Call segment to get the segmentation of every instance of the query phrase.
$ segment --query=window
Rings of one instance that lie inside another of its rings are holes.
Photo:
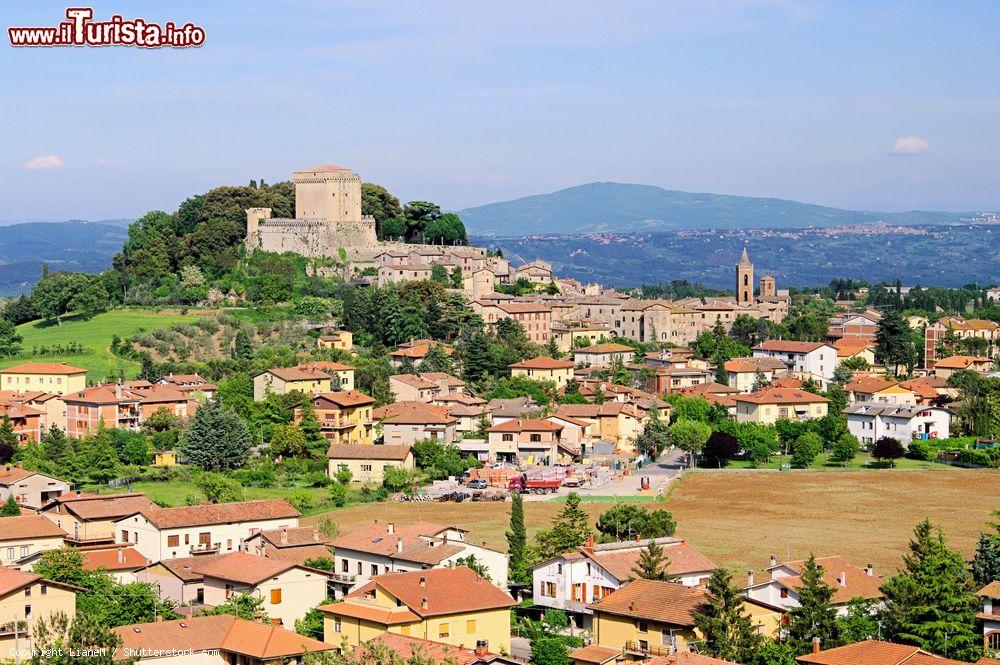
[[[638,632],[643,633],[648,633],[648,623],[645,621],[637,621],[637,628]]]
[[[167,539],[167,543],[168,547],[179,547],[179,535],[169,535]]]
[[[211,537],[210,532],[202,532],[198,534],[198,545],[202,547],[208,547],[211,543]]]
[[[233,588],[231,584],[226,584],[225,587],[225,597],[226,599],[230,599],[233,595]]]
[[[405,636],[409,636],[410,634],[410,625],[402,625],[400,629],[401,634]]]
[[[644,652],[648,652],[649,648],[649,645],[647,640],[639,640],[638,643],[639,650]]]
[[[344,574],[349,572],[349,562],[347,559],[343,559],[341,563],[341,570]]]
[[[342,627],[341,620],[339,617],[334,620],[334,631],[338,633],[342,632]]]
[[[541,440],[541,435],[536,433],[532,433],[531,435],[530,433],[530,441],[533,442],[540,442]]]
[[[32,610],[30,605],[25,605],[24,608],[24,617],[25,621],[30,621],[31,617]]]
[[[23,558],[29,555],[29,546],[23,544],[20,548],[20,557]]]
[[[137,532],[133,532],[133,543],[137,543],[136,544],[139,542],[139,533]]]
[[[129,543],[129,538],[128,533],[125,529],[121,533],[121,541],[125,543]]]
[[[272,605],[276,605],[281,603],[282,599],[282,591],[280,588],[270,589],[270,601]]]
[[[784,587],[780,589],[780,596],[783,600],[784,599],[788,598],[788,589]]]
[[[541,595],[549,597],[555,597],[556,593],[556,586],[554,582],[542,582],[541,587]]]
[[[438,631],[438,638],[448,638],[450,635],[450,625],[447,621],[439,624]]]
[[[8,547],[7,550],[7,557],[5,558],[12,560],[14,559],[14,548],[12,547]]]
[[[362,569],[362,564],[359,560],[359,562],[357,562],[357,572],[358,576],[363,574]]]
[[[184,534],[184,544],[186,545],[190,544],[190,534]]]
[[[377,564],[371,564],[370,569],[371,567],[371,575],[374,576],[378,575],[378,568]]]
[[[503,435],[502,433],[502,441],[505,442],[512,442],[513,440],[513,434],[508,433],[504,433]]]
[[[40,594],[43,596],[47,595],[47,584],[41,584],[40,587]]]
[[[26,598],[31,596],[31,587],[30,585],[26,587],[25,586],[24,595]]]
[[[372,470],[372,465],[370,464],[362,464],[361,467],[361,471],[364,472],[371,472]]]
[[[561,564],[557,564],[557,574],[562,574],[563,572],[563,564],[559,563]]]
[[[672,631],[668,629],[661,629],[661,644],[673,646],[674,642]]]
[[[233,548],[232,539],[227,539],[227,550],[232,550]]]

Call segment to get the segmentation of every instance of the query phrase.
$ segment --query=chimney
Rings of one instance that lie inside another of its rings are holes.
[[[629,605],[629,611],[634,613],[636,610],[636,605],[634,601],[631,601]]]
[[[846,586],[846,571],[841,571],[838,576],[838,582],[840,586]]]
[[[429,609],[429,605],[428,600],[425,596],[421,600],[421,605],[422,609],[426,610]]]
[[[594,545],[594,536],[591,532],[587,537],[585,544],[586,547],[592,548]]]
[[[394,532],[394,523],[390,522],[387,525],[387,530],[388,534],[393,534]]]
[[[280,545],[288,545],[288,540],[287,529],[283,527],[280,532]]]
[[[812,653],[816,654],[820,653],[821,647],[820,648],[821,642],[820,637],[816,636],[818,637],[813,637],[812,644],[813,648]]]
[[[748,580],[747,585],[748,587],[754,585],[755,578],[753,570],[748,570],[747,572],[747,576]]]
[[[320,535],[318,531],[318,529],[314,528],[312,532],[312,536],[313,540],[318,542],[320,539]]]
[[[487,640],[478,640],[476,644],[475,651],[475,655],[480,658],[484,658],[489,655],[489,644]]]
[[[397,537],[396,548],[397,553],[401,553],[403,549],[403,541],[401,537]],[[423,580],[423,578],[420,579]]]
[[[124,548],[120,547],[118,548],[117,549],[117,559],[118,563],[123,563],[124,561]]]
[[[873,565],[869,563],[866,567],[865,572],[867,576],[874,576],[874,572]]]
[[[775,554],[771,554],[770,559],[770,566],[773,567],[777,565],[777,558]]]

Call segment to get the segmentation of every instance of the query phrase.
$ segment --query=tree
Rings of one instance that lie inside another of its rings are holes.
[[[0,509],[0,517],[20,516],[21,512],[20,508],[14,498],[13,494],[10,494]]]
[[[294,620],[294,629],[296,633],[312,639],[322,641],[324,637],[324,615],[322,611],[316,608],[312,608],[300,619]],[[327,604],[333,602],[332,598],[327,598],[323,604]],[[307,560],[304,565],[310,565]]]
[[[16,449],[19,443],[17,435],[13,427],[13,425],[8,415],[5,412],[2,419],[0,422],[0,445],[4,445]]]
[[[670,440],[673,445],[689,453],[693,464],[695,455],[701,451],[711,435],[712,431],[708,424],[679,418],[669,429]]]
[[[270,442],[271,453],[276,456],[295,457],[300,456],[304,451],[306,447],[306,441],[304,433],[299,427],[294,424],[281,424],[275,425]]]
[[[831,459],[834,461],[845,465],[855,458],[860,453],[860,443],[856,437],[849,433],[844,433],[833,443]]]
[[[576,548],[584,544],[590,534],[589,518],[586,512],[580,505],[580,496],[574,492],[570,492],[567,496],[564,506],[553,518],[549,529],[539,532],[536,536],[536,547],[539,558],[546,559]]]
[[[794,468],[802,469],[807,468],[811,465],[822,450],[823,443],[822,438],[817,434],[812,432],[808,432],[797,438],[795,442],[791,463]]]
[[[532,665],[571,665],[572,662],[568,655],[566,643],[562,638],[553,636],[554,637],[543,637],[533,640],[531,644],[531,661]]]
[[[627,502],[618,502],[601,514],[595,526],[603,542],[625,541],[637,538],[660,538],[675,535],[676,523],[671,513],[663,509],[649,510],[642,506]]]
[[[898,311],[888,311],[879,321],[875,337],[876,347],[875,353],[876,359],[884,363],[886,367],[893,366],[893,375],[899,375],[899,365],[912,366],[914,354],[912,338],[912,331],[907,322]]]
[[[842,642],[848,644],[869,639],[877,639],[880,634],[880,628],[877,618],[876,601],[859,598],[853,598],[848,602],[846,615],[837,618],[838,631]]]
[[[222,615],[226,614],[235,616],[239,618],[265,623],[269,623],[269,618],[264,608],[264,598],[244,592],[230,596],[224,603],[202,611],[197,615]]]
[[[370,216],[374,218],[380,238],[389,237],[384,235],[382,227],[387,220],[402,217],[403,213],[399,200],[384,187],[373,183],[361,183],[361,200],[362,214]]]
[[[510,581],[522,584],[529,584],[531,580],[531,574],[528,568],[529,563],[528,559],[526,529],[524,518],[523,497],[520,493],[514,493],[512,497],[510,529],[506,534],[508,546],[509,568]]]
[[[120,654],[116,657],[116,652],[122,644],[122,639],[96,616],[88,613],[78,612],[72,620],[63,612],[57,611],[46,617],[38,618],[32,629],[32,653],[30,661],[32,665],[131,665],[140,659],[137,655]]]
[[[979,606],[972,580],[960,554],[949,548],[942,532],[926,519],[917,525],[909,547],[910,552],[903,557],[904,568],[882,585],[885,607],[880,617],[888,639],[914,645],[933,653],[960,660],[973,661],[981,655],[982,636],[976,631],[975,616]]]
[[[892,437],[884,436],[875,441],[871,451],[873,458],[879,461],[887,461],[891,467],[895,465],[895,460],[904,456],[906,452],[900,441]]]
[[[836,591],[823,580],[823,568],[817,564],[814,556],[811,552],[801,573],[801,583],[797,589],[799,605],[789,611],[788,639],[796,653],[803,654],[811,650],[814,637],[819,639],[824,648],[832,648],[838,644],[837,610],[830,604]]]
[[[198,408],[180,439],[180,451],[186,462],[211,470],[239,467],[245,463],[249,455],[251,444],[251,435],[245,423],[234,412],[215,401],[211,401]]]
[[[753,392],[757,392],[766,388],[771,384],[764,373],[760,368],[756,368],[754,375],[754,382],[751,391]]]
[[[407,488],[413,481],[411,473],[405,469],[391,466],[384,469],[383,476],[383,487],[390,492],[399,492]]]
[[[728,661],[749,663],[756,648],[760,645],[762,638],[757,632],[745,608],[743,594],[733,585],[731,575],[725,568],[719,567],[714,570],[707,584],[708,595],[706,604],[694,615],[695,622],[704,637],[703,648],[705,654]]]
[[[995,580],[1000,580],[1000,529],[997,534],[980,533],[974,557],[971,566],[971,572],[975,585],[980,588]]]
[[[456,559],[454,563],[455,566],[464,566],[469,568],[485,580],[490,581],[490,577],[488,573],[488,568],[472,554],[468,554],[470,555]]]
[[[86,458],[88,466],[86,470],[90,478],[99,483],[105,483],[117,477],[121,470],[121,465],[117,452],[112,444],[110,431],[100,422],[97,433],[87,438],[86,453]]]
[[[675,581],[676,577],[668,573],[670,562],[661,545],[654,539],[649,539],[646,546],[641,551],[635,567],[630,570],[631,574],[636,578],[659,581],[670,582]]]
[[[727,464],[729,460],[735,457],[739,454],[740,446],[736,437],[730,434],[720,431],[714,431],[705,444],[703,454],[705,461],[708,466],[714,466],[721,468]]]
[[[235,335],[234,344],[232,355],[233,359],[238,360],[251,360],[254,356],[254,352],[253,343],[249,332],[244,328],[240,328]]]
[[[303,435],[305,448],[311,457],[323,457],[325,460],[325,453],[328,448],[328,442],[322,434],[321,425],[312,404],[311,400],[306,400],[301,407],[301,416],[298,427]]]
[[[447,269],[443,264],[436,263],[431,266],[431,280],[446,286],[450,284],[450,278]]]
[[[20,351],[23,338],[17,331],[14,323],[4,318],[0,318],[0,353],[9,357]]]
[[[238,482],[220,473],[207,471],[196,475],[195,484],[211,503],[225,503],[241,501],[245,496],[243,488]]]

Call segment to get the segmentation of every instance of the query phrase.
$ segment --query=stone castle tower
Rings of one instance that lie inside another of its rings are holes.
[[[769,275],[763,275],[759,281],[759,298],[772,298],[776,297],[776,286],[774,277]]]
[[[374,219],[361,214],[361,177],[347,168],[330,164],[294,172],[292,180],[295,188],[295,219],[272,219],[270,208],[252,208],[247,210],[247,234],[246,243],[248,248],[276,252],[294,252],[308,256],[337,256],[340,250],[346,251],[355,248],[371,249],[378,245]]]
[[[738,305],[752,305],[754,302],[754,268],[748,257],[746,247],[744,247],[741,256],[740,260],[736,267],[736,301]]]

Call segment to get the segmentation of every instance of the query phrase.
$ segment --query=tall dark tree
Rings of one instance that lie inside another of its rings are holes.
[[[41,442],[44,450],[45,458],[55,465],[57,469],[65,469],[69,464],[73,454],[72,448],[67,438],[61,429],[57,426],[52,426],[46,433]]]
[[[18,516],[22,513],[14,498],[13,493],[7,497],[6,501],[0,507],[0,517],[5,517]]]
[[[695,622],[704,637],[703,652],[711,656],[734,662],[749,663],[756,649],[762,640],[744,606],[744,597],[738,588],[733,585],[730,573],[725,568],[719,567],[714,570],[707,584],[708,597],[706,605],[695,614]]]
[[[243,420],[233,412],[217,402],[211,401],[198,408],[180,439],[180,453],[185,461],[209,470],[239,467],[245,463],[249,455],[251,444],[250,432]]]
[[[588,514],[580,505],[580,496],[572,491],[567,497],[563,507],[557,515],[553,517],[550,528],[536,534],[536,547],[540,558],[546,559],[576,548],[584,544],[591,532]]]
[[[251,360],[254,356],[254,349],[252,340],[248,331],[241,327],[235,335],[234,346],[232,356],[234,360]]]
[[[995,533],[980,532],[975,553],[971,566],[971,572],[975,585],[980,588],[996,580],[1000,580],[1000,529]]]
[[[512,499],[510,529],[506,534],[508,548],[510,579],[514,582],[525,584],[531,582],[531,576],[528,567],[527,538],[524,517],[523,496],[518,493],[514,493]]]
[[[889,311],[879,321],[876,333],[876,359],[893,368],[893,374],[898,376],[900,365],[912,367],[914,355],[912,332],[907,322],[898,311]]]
[[[814,639],[818,637],[823,649],[837,646],[839,637],[836,610],[831,604],[835,590],[823,580],[823,569],[817,564],[814,555],[810,554],[801,573],[801,585],[797,588],[799,605],[789,611],[788,639],[797,653],[804,654],[811,650]]]
[[[670,582],[675,581],[676,577],[668,572],[670,561],[660,544],[654,539],[650,539],[642,550],[636,564],[630,571],[632,576],[636,578],[658,581]]]

